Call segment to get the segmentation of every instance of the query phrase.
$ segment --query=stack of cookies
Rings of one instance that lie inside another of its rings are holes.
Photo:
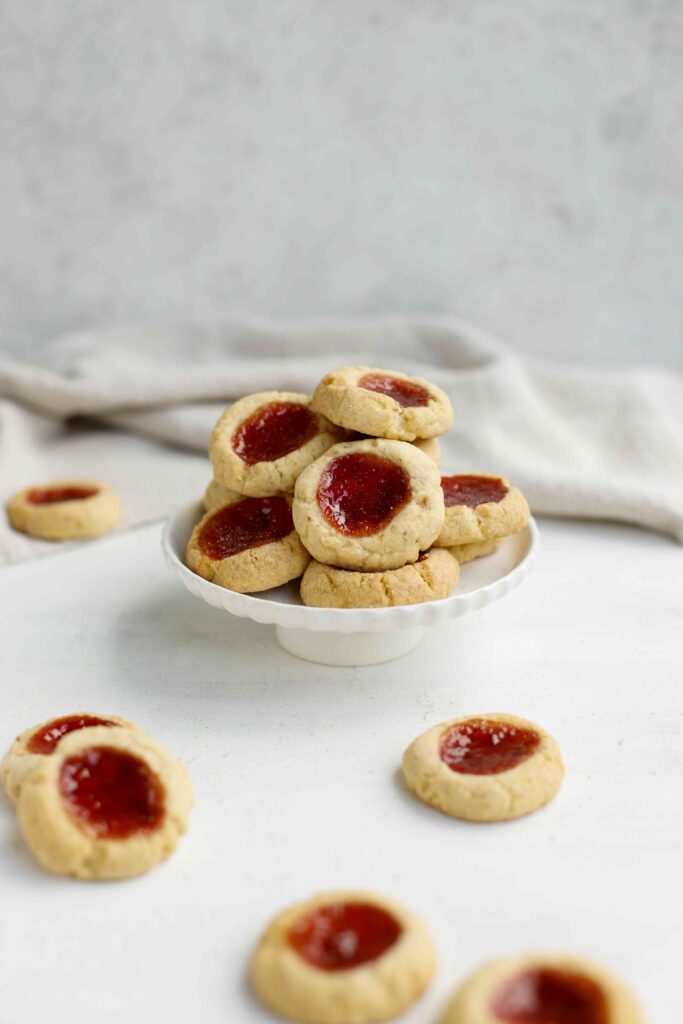
[[[448,597],[458,581],[460,562],[492,553],[500,539],[525,527],[530,514],[524,496],[503,477],[475,474],[441,477],[439,439],[454,423],[449,397],[430,381],[398,372],[356,366],[332,371],[320,383],[312,396],[287,392],[265,392],[245,397],[227,409],[214,428],[209,448],[214,475],[204,497],[206,514],[193,532],[187,548],[187,564],[193,571],[219,585],[243,593],[263,591],[301,577],[301,598],[305,604],[318,607],[361,608],[411,604]]]

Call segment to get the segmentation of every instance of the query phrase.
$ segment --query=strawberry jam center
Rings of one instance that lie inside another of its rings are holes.
[[[549,968],[538,968],[520,974],[502,986],[496,994],[491,1004],[491,1009],[496,1019],[507,1024],[608,1024],[609,1019],[606,1001],[602,988],[591,979],[585,976]]]
[[[61,795],[68,812],[85,831],[96,837],[122,839],[140,832],[151,832],[161,825],[164,812],[164,792],[160,780],[143,760],[126,752],[104,746],[90,748],[66,759],[61,767],[59,782]]]
[[[288,535],[294,529],[290,505],[283,496],[269,496],[260,498],[247,498],[234,504],[224,507],[207,519],[199,534],[199,545],[202,551],[212,559],[219,560],[236,554],[245,550],[279,540]]]
[[[352,968],[377,959],[395,944],[402,931],[401,925],[389,912],[368,903],[341,902],[317,908],[299,919],[289,931],[288,940],[291,947],[310,965],[325,971],[337,971]]]
[[[508,489],[500,478],[486,477],[474,475],[455,475],[448,477],[442,477],[441,482],[446,507],[461,505],[475,507],[483,503],[501,501],[507,493]]]
[[[429,403],[431,396],[429,391],[425,388],[409,381],[393,377],[387,374],[370,373],[363,376],[358,382],[358,386],[366,390],[386,395],[403,407],[424,407]]]
[[[27,496],[27,500],[32,504],[38,505],[79,500],[84,500],[98,494],[98,489],[93,487],[73,486],[66,486],[60,488],[54,487],[32,489]]]
[[[51,755],[59,742],[66,734],[85,728],[97,726],[115,726],[114,722],[94,716],[82,715],[84,716],[67,716],[53,720],[34,733],[30,738],[27,744],[27,748],[30,753],[44,755]]]
[[[249,466],[260,462],[277,460],[296,450],[314,438],[318,432],[318,423],[316,417],[305,405],[289,402],[274,402],[262,406],[238,426],[232,438],[232,446],[237,455]]]
[[[353,536],[368,536],[385,527],[408,501],[411,494],[408,474],[398,465],[388,459],[369,453],[356,452],[340,456],[331,460],[321,475],[317,493],[318,504],[329,523],[341,533]]]
[[[539,746],[540,736],[536,731],[488,719],[472,719],[449,727],[441,741],[440,752],[441,760],[452,770],[460,774],[483,775],[497,774],[514,768],[533,754]]]

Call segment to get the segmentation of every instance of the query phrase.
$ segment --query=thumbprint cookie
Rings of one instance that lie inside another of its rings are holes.
[[[229,407],[216,423],[209,443],[209,454],[214,470],[215,479],[225,487],[242,494],[259,497],[281,492],[291,493],[301,471],[341,438],[343,433],[310,407],[308,395],[297,393],[270,391],[246,396]]]
[[[602,966],[585,957],[551,954],[528,954],[519,956],[495,959],[475,971],[454,994],[440,1024],[559,1024],[642,1024],[643,1019],[636,997],[622,981]]]
[[[301,581],[301,596],[304,604],[317,607],[344,608],[374,608],[413,604],[442,599],[450,595],[457,582],[459,574],[459,563],[446,549],[432,549],[419,557],[417,561],[397,569],[373,572],[358,572],[340,569],[314,561],[310,563]]]
[[[478,822],[504,821],[531,813],[549,802],[559,790],[564,772],[562,757],[557,743],[552,736],[538,726],[524,719],[504,714],[489,714],[455,719],[440,724],[419,736],[406,750],[401,766],[407,787],[424,802],[453,817]]]
[[[328,373],[318,385],[311,401],[311,407],[339,426],[371,436],[407,441],[436,437],[446,432],[453,425],[453,410],[447,394],[433,383],[421,377],[410,377],[398,371],[375,369],[363,366],[347,366]]]
[[[251,593],[272,589],[301,576],[311,558],[294,530],[290,497],[283,495],[272,495],[257,498],[238,496],[237,500],[210,510],[195,527],[187,546],[186,561],[189,568],[204,578],[227,589],[242,593]]]
[[[460,564],[464,564],[468,562],[485,556],[494,553],[500,544],[500,540],[487,540],[452,546],[447,549],[451,555],[457,559]]]
[[[191,786],[184,767],[143,732],[97,725],[74,731],[64,736],[51,756],[46,756],[20,789],[17,807],[19,823],[26,842],[41,865],[51,872],[86,879],[110,879],[130,877],[145,873],[172,853],[186,827],[192,803]]]
[[[428,550],[442,529],[445,513],[438,469],[430,458],[410,444],[387,440],[366,440],[336,445],[305,470],[297,481],[293,506],[294,523],[304,545],[317,561],[342,568],[361,571],[395,569],[417,560],[421,551]]]
[[[251,959],[250,978],[253,991],[265,1006],[283,1017],[306,1024],[366,1024],[388,1020],[402,1013],[418,999],[432,979],[435,969],[435,952],[430,934],[420,919],[394,901],[364,892],[347,891],[324,893],[289,908],[277,915],[264,932]]]
[[[441,477],[445,508],[445,520],[443,528],[435,544],[445,548],[488,540],[499,539],[518,532],[527,525],[530,515],[528,504],[521,491],[504,478],[483,474],[461,474]]]
[[[34,537],[47,540],[60,541],[95,538],[112,530],[120,521],[122,509],[120,498],[107,484],[97,480],[87,479],[83,480],[61,480],[24,489],[13,497],[7,505],[8,518],[13,528]]]

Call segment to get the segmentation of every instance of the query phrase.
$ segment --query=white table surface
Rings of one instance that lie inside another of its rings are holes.
[[[571,950],[599,958],[631,981],[646,1002],[649,1024],[674,1024],[683,1014],[680,976],[683,761],[681,733],[683,550],[666,539],[625,527],[545,521],[539,562],[520,590],[480,613],[433,630],[419,649],[401,660],[377,667],[337,670],[301,662],[279,649],[270,628],[230,617],[196,600],[173,581],[162,561],[157,525],[0,571],[0,624],[3,692],[0,741],[4,748],[24,726],[81,708],[133,718],[188,764],[198,796],[190,827],[175,856],[148,876],[128,882],[89,884],[50,876],[39,870],[23,846],[10,806],[0,802],[0,961],[2,1024],[107,1024],[163,1020],[168,1024],[246,1024],[271,1020],[252,1000],[244,983],[245,962],[259,930],[278,908],[323,887],[366,887],[394,895],[425,917],[434,931],[440,955],[439,975],[423,1002],[404,1018],[406,1024],[435,1024],[446,997],[469,970],[490,956],[533,948]],[[543,811],[514,823],[479,826],[455,822],[418,804],[402,790],[396,774],[403,748],[418,733],[448,716],[504,710],[537,720],[556,735],[564,751],[568,775],[559,797]]]

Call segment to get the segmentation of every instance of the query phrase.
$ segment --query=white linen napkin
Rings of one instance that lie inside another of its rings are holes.
[[[160,517],[200,495],[211,474],[205,450],[213,423],[229,401],[253,391],[279,389],[311,392],[322,374],[348,363],[399,369],[431,378],[450,394],[455,410],[456,428],[442,439],[444,472],[479,470],[506,475],[525,491],[535,514],[620,520],[669,534],[683,544],[683,377],[661,369],[598,370],[538,361],[522,361],[481,331],[454,319],[383,319],[281,325],[247,319],[223,324],[143,326],[80,332],[49,340],[26,361],[0,359],[0,500],[4,502],[21,487],[69,476],[107,479],[124,497],[126,527]],[[3,519],[0,528],[0,564],[59,550],[61,546],[17,535]]]

